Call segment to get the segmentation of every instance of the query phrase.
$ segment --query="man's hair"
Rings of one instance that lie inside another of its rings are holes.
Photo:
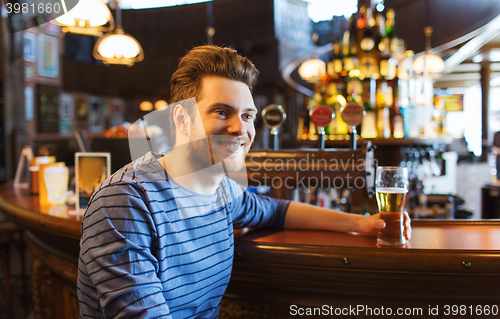
[[[173,121],[173,110],[177,102],[189,99],[194,97],[197,101],[200,96],[202,79],[206,76],[217,76],[245,83],[249,88],[251,92],[257,80],[259,72],[250,60],[240,55],[232,48],[207,45],[195,47],[192,49],[181,59],[177,69],[172,76],[170,83],[171,87],[170,125],[171,131],[171,137],[175,144],[175,124]],[[193,115],[195,110],[188,107],[189,114]]]
[[[193,97],[198,98],[201,90],[201,82],[204,76],[218,76],[245,83],[252,90],[257,78],[259,72],[250,60],[237,54],[236,50],[230,48],[206,45],[196,47],[191,50],[181,59],[177,69],[172,76],[170,83],[171,85],[171,102],[173,103],[188,99]]]

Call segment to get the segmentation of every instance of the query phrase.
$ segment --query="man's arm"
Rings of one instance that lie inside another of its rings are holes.
[[[351,214],[298,202],[291,202],[286,213],[284,224],[284,229],[305,229],[324,230],[344,232],[357,232],[366,235],[376,235],[379,229],[385,228],[385,222],[381,219],[379,214],[368,216],[359,215],[355,214]],[[411,232],[410,219],[405,211],[405,235],[408,240],[411,236]]]
[[[148,318],[170,318],[169,309],[162,293],[162,285],[157,275],[159,263],[151,247],[155,241],[154,224],[140,192],[135,188],[125,184],[118,186],[102,187],[94,196],[82,221],[82,234],[80,254],[80,262],[79,287],[81,291],[81,303],[87,315],[102,311],[103,318],[129,318],[133,317]],[[100,309],[92,309],[94,302],[94,298],[99,301]]]

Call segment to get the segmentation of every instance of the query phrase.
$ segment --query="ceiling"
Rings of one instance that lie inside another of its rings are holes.
[[[445,59],[446,73],[437,79],[433,85],[437,88],[465,88],[480,85],[481,77],[481,67],[490,68],[490,86],[500,86],[500,16],[499,15],[480,28],[450,43],[442,45],[433,50]]]
[[[428,26],[432,27],[433,31],[431,36],[432,52],[441,56],[445,62],[445,74],[436,80],[434,87],[441,88],[462,88],[480,85],[481,63],[473,63],[473,58],[481,53],[485,54],[500,49],[500,0],[384,0],[386,7],[395,9],[396,15],[396,26],[398,37],[404,39],[407,49],[415,52],[417,56],[424,53],[427,43],[423,30]],[[500,76],[500,60],[490,62],[491,74],[492,79]],[[485,66],[486,60],[483,64],[483,72]]]

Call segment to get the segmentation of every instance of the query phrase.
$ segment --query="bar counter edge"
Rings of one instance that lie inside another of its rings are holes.
[[[245,230],[235,231],[235,255],[231,280],[222,303],[221,318],[236,318],[245,312],[248,318],[267,318],[261,313],[266,310],[271,318],[289,318],[291,305],[314,307],[325,305],[340,307],[363,305],[371,307],[421,307],[426,312],[429,306],[438,305],[442,308],[447,305],[500,305],[500,252],[494,242],[470,249],[466,247],[462,249],[378,248],[369,244],[375,239],[357,235],[311,231]],[[78,305],[76,293],[77,265],[81,222],[47,215],[30,209],[28,204],[17,204],[13,196],[17,196],[17,203],[31,200],[26,190],[13,190],[11,182],[0,186],[0,209],[6,217],[23,227],[27,232],[28,241],[35,258],[32,273],[32,289],[36,318],[78,318]],[[465,230],[464,236],[478,236],[478,231],[500,229],[500,220],[467,221],[463,220],[416,220],[412,222],[413,228],[422,230],[448,228]],[[354,240],[355,246],[328,244],[333,240]]]

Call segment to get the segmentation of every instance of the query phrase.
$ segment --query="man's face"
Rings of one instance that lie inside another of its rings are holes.
[[[254,122],[257,112],[251,93],[247,85],[241,82],[214,76],[207,76],[202,79],[201,93],[197,103],[200,116],[195,115],[194,123],[189,138],[190,159],[196,169],[206,168],[223,160],[227,172],[234,172],[242,169],[245,164],[245,157],[250,148],[255,136]]]

